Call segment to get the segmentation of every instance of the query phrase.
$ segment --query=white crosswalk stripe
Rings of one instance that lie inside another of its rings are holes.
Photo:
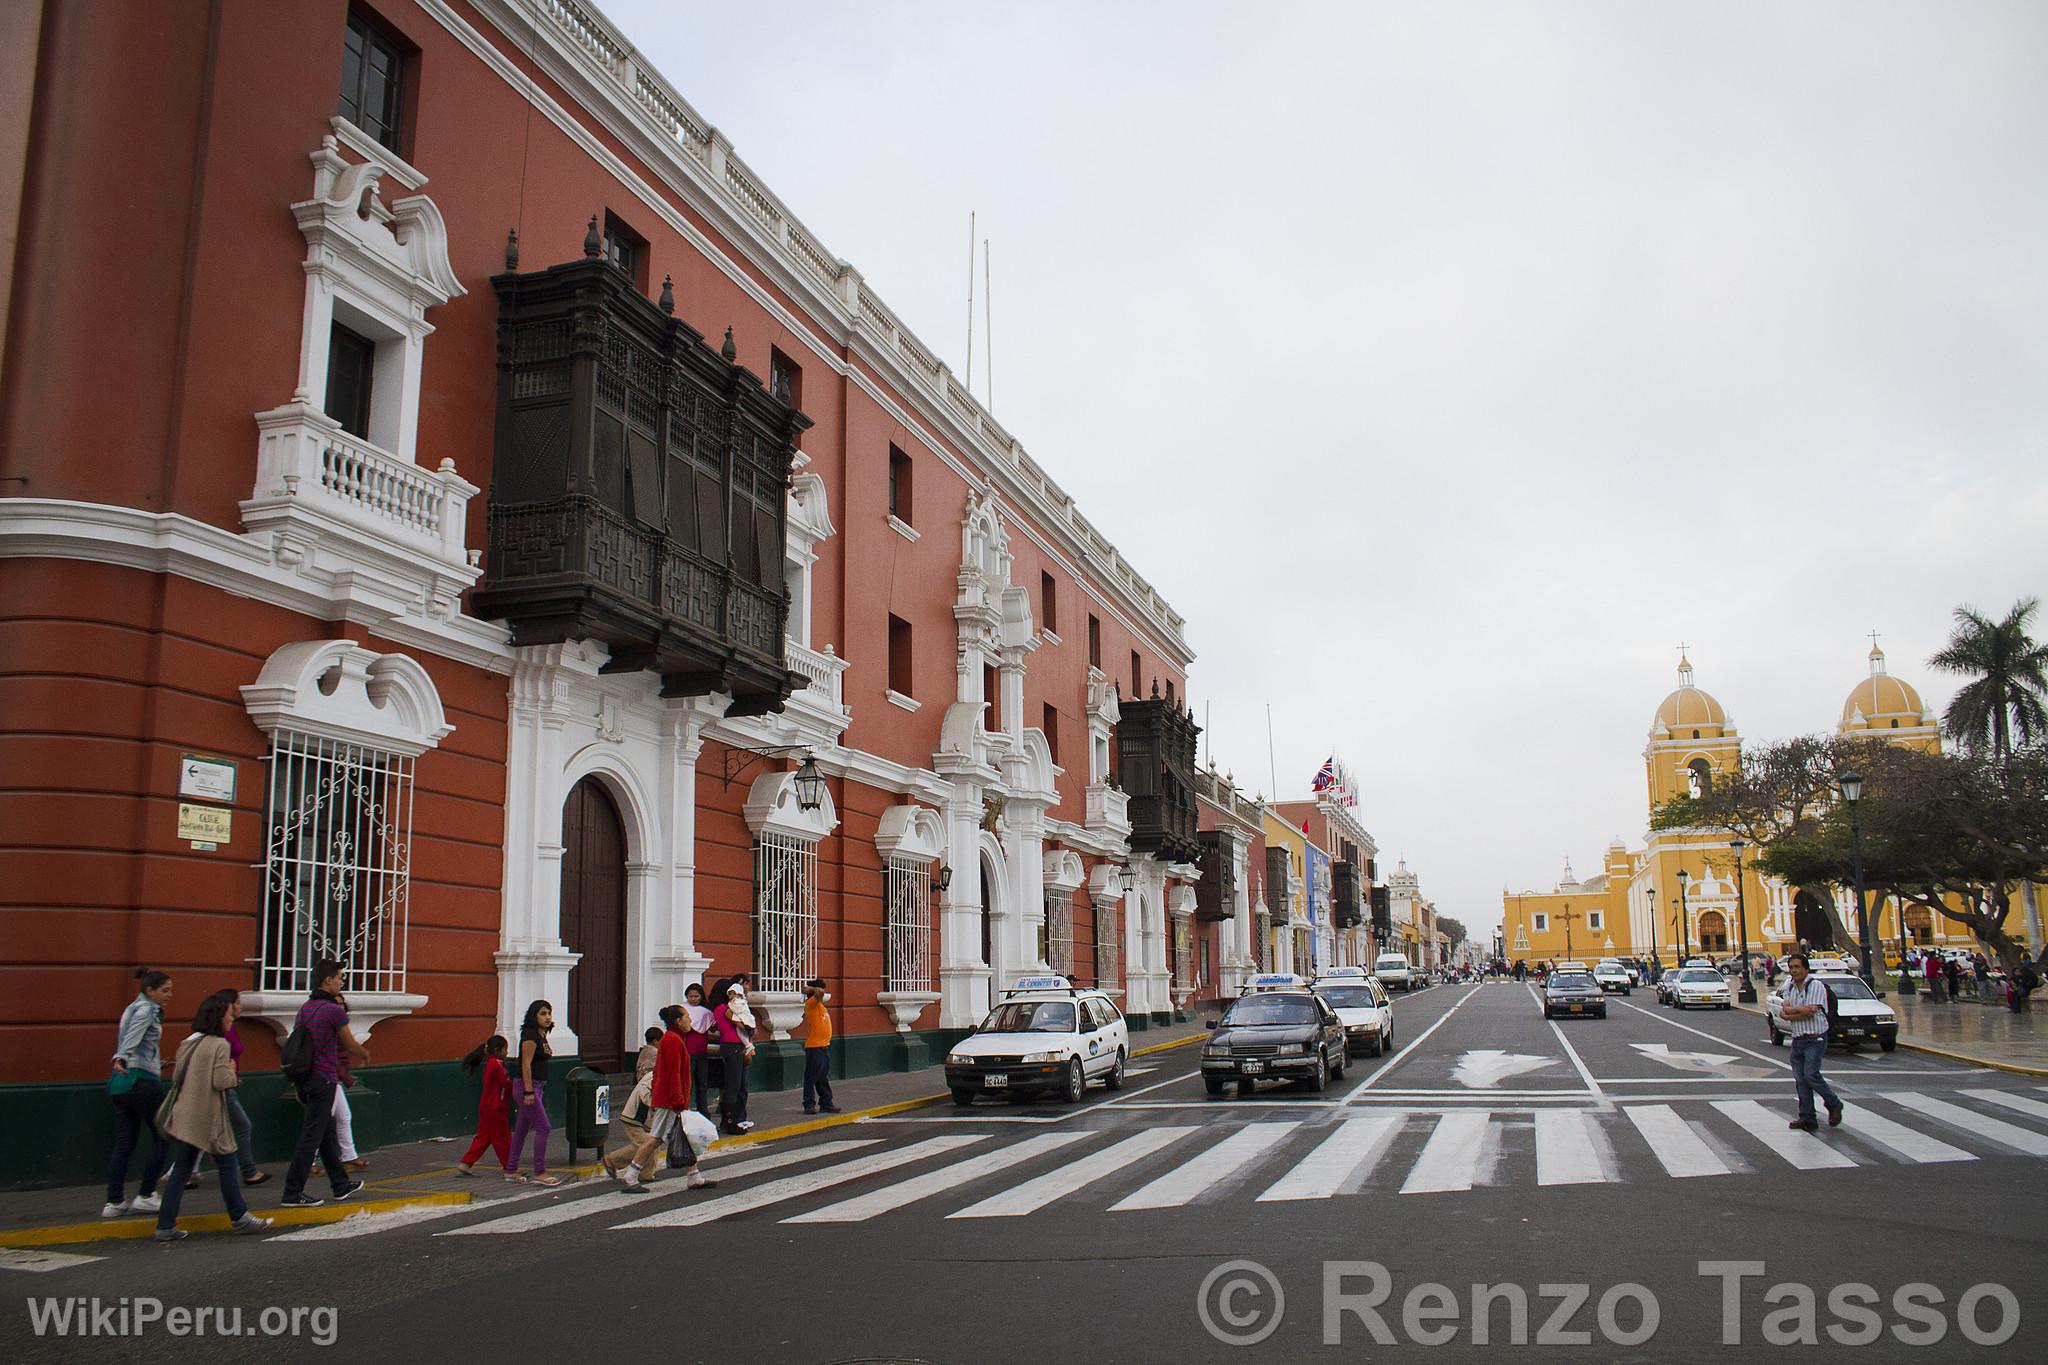
[[[1992,1103],[2038,1119],[2048,1119],[2048,1103],[1997,1090],[1968,1090],[1959,1092],[1966,1098]]]
[[[1643,1137],[1667,1174],[1673,1177],[1691,1177],[1728,1174],[1731,1168],[1669,1104],[1640,1104],[1627,1106],[1624,1113]]]
[[[1149,1128],[1036,1178],[949,1215],[955,1219],[1023,1216],[1098,1182],[1197,1131],[1193,1126]]]
[[[1404,1194],[1444,1192],[1469,1190],[1477,1178],[1492,1116],[1485,1112],[1461,1112],[1443,1115],[1400,1191]]]
[[[440,1236],[501,1235],[522,1233],[598,1215],[644,1208],[650,1197],[684,1194],[686,1188],[682,1176],[670,1172],[651,1184],[654,1196],[624,1194],[614,1186],[603,1192],[495,1220],[464,1226],[436,1234]],[[720,1179],[738,1178],[876,1145],[877,1139],[839,1140],[741,1160],[728,1165],[714,1162],[703,1163],[707,1175]]]
[[[1300,1125],[1294,1122],[1252,1123],[1175,1170],[1166,1173],[1110,1207],[1113,1212],[1181,1206],[1250,1165]]]
[[[950,1134],[924,1140],[899,1149],[877,1153],[814,1172],[774,1180],[748,1190],[681,1207],[620,1225],[616,1230],[698,1226],[728,1216],[795,1199],[813,1192],[989,1140],[988,1134]]]
[[[1363,1180],[1405,1121],[1399,1113],[1375,1113],[1349,1119],[1274,1185],[1258,1196],[1259,1203],[1331,1198],[1351,1180]]]
[[[1885,1097],[1922,1115],[1939,1119],[1974,1135],[1986,1137],[2032,1156],[2048,1156],[2048,1137],[1929,1095],[1912,1092],[1894,1092]]]
[[[1872,1138],[1913,1163],[1932,1163],[1976,1160],[1974,1154],[1894,1121],[1865,1107],[1858,1107],[1845,1116],[1853,1136]]]
[[[1713,1106],[1783,1159],[1802,1170],[1854,1167],[1855,1161],[1810,1133],[1789,1129],[1782,1112],[1770,1110],[1754,1100],[1713,1101]]]
[[[783,1220],[787,1223],[842,1223],[862,1221],[953,1189],[1054,1151],[1091,1136],[1083,1130],[1035,1135],[991,1153],[986,1153],[853,1198]]]
[[[1603,1183],[1609,1179],[1601,1160],[1591,1115],[1572,1111],[1547,1111],[1534,1114],[1538,1179],[1540,1185]]]

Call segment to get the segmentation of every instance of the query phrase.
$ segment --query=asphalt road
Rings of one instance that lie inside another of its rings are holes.
[[[1809,1328],[1820,1359],[2031,1358],[2048,1325],[2048,1085],[1909,1053],[1831,1053],[1828,1071],[1849,1105],[1845,1126],[1809,1137],[1789,1132],[1790,1075],[1756,1015],[1662,1009],[1646,991],[1611,1000],[1610,1018],[1544,1022],[1527,987],[1439,987],[1397,1000],[1398,1052],[1360,1059],[1321,1096],[1282,1086],[1211,1100],[1201,1092],[1195,1046],[1141,1059],[1124,1091],[1068,1108],[1053,1101],[929,1109],[721,1155],[719,1190],[630,1198],[601,1183],[259,1239],[195,1237],[180,1245],[99,1243],[92,1263],[0,1280],[0,1348],[10,1360],[274,1357],[277,1339],[52,1339],[31,1333],[29,1298],[153,1296],[169,1306],[241,1306],[245,1328],[265,1309],[333,1307],[331,1357],[382,1361],[639,1357],[740,1365],[895,1359],[963,1365],[1016,1361],[1355,1360],[1446,1339],[1437,1357],[1677,1362],[1746,1360]],[[1976,1340],[2018,1332],[2003,1346],[1976,1345],[1958,1322],[1966,1300]]]

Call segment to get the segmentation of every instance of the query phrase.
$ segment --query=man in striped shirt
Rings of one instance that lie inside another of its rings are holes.
[[[1810,974],[1807,956],[1801,951],[1787,956],[1787,965],[1791,980],[1781,994],[1780,1018],[1790,1039],[1791,1063],[1795,1081],[1798,1115],[1788,1126],[1794,1130],[1813,1131],[1818,1127],[1815,1116],[1814,1097],[1817,1091],[1824,1102],[1830,1127],[1842,1122],[1843,1104],[1821,1073],[1830,1026],[1827,1010],[1829,996],[1821,982]]]

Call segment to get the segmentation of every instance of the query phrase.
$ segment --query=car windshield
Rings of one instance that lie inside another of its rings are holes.
[[[1590,976],[1578,974],[1554,976],[1550,983],[1550,989],[1584,989],[1593,987],[1595,984]]]
[[[978,1031],[982,1033],[1075,1032],[1075,1005],[1066,1001],[1013,1001],[1000,1006],[990,1014]]]
[[[1362,986],[1343,986],[1339,987],[1320,987],[1317,992],[1330,1005],[1337,1009],[1370,1008],[1376,1005],[1370,988]]]
[[[1682,972],[1678,978],[1681,983],[1719,983],[1721,979],[1718,973],[1709,969],[1689,969]]]
[[[1232,1005],[1221,1021],[1223,1026],[1307,1025],[1316,1022],[1315,1008],[1309,1001],[1297,996],[1255,996],[1241,999]]]
[[[1871,988],[1859,978],[1849,977],[1831,977],[1824,980],[1824,984],[1829,991],[1839,999],[1875,999]]]

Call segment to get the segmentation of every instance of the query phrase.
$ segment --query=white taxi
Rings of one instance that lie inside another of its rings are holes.
[[[1733,1004],[1732,991],[1726,978],[1714,968],[1687,966],[1678,972],[1671,993],[1671,1003],[1681,1009],[1692,1007],[1713,1007],[1730,1010]]]
[[[1362,967],[1338,967],[1319,974],[1311,988],[1335,1010],[1345,1029],[1348,1052],[1376,1056],[1395,1048],[1393,1009],[1386,989]]]
[[[1596,964],[1592,974],[1597,984],[1604,991],[1630,995],[1632,987],[1632,977],[1628,968],[1617,959],[1606,959]]]
[[[946,1081],[955,1105],[970,1106],[978,1094],[1024,1096],[1052,1092],[1068,1103],[1079,1102],[1089,1081],[1100,1080],[1107,1090],[1121,1090],[1129,1054],[1128,1026],[1113,1002],[1101,989],[1072,987],[1062,976],[1023,976],[972,1033],[955,1044],[945,1059]]]

